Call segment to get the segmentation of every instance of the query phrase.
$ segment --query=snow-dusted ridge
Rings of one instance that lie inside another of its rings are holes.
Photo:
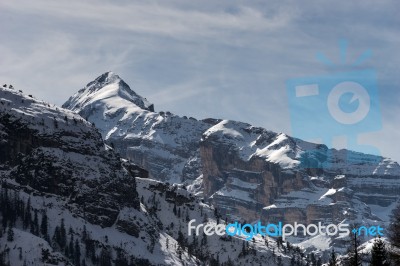
[[[325,145],[315,144],[291,137],[283,133],[277,133],[242,122],[228,120],[212,119],[197,120],[193,118],[182,117],[166,112],[157,113],[145,109],[131,101],[120,99],[116,93],[112,93],[116,88],[104,86],[100,77],[89,84],[97,89],[96,97],[88,96],[83,89],[67,101],[63,106],[77,112],[98,127],[107,143],[111,145],[124,157],[149,171],[150,177],[161,181],[186,185],[189,190],[218,207],[222,213],[234,218],[250,220],[265,219],[273,219],[291,222],[295,219],[302,221],[330,221],[339,222],[346,220],[354,222],[362,221],[387,223],[389,212],[384,211],[393,207],[399,201],[400,189],[400,167],[398,163],[387,158],[345,150],[328,149]],[[111,92],[114,96],[108,97]]]
[[[117,75],[107,71],[71,97],[63,106],[78,113],[83,117],[96,125],[105,140],[114,144],[122,155],[129,158],[150,171],[151,176],[157,179],[180,183],[187,179],[191,182],[202,174],[197,170],[192,171],[186,168],[190,162],[198,162],[192,166],[196,169],[200,168],[199,152],[189,152],[199,148],[199,143],[211,137],[233,145],[242,159],[247,161],[254,157],[263,158],[267,161],[278,164],[285,169],[298,168],[301,163],[302,156],[308,151],[313,150],[324,152],[329,151],[325,146],[307,142],[288,136],[283,133],[278,134],[261,128],[254,127],[246,123],[226,120],[208,119],[198,121],[177,116],[168,112],[155,113],[146,99],[133,92],[125,82]],[[332,156],[331,161],[317,162],[321,168],[325,168],[334,173],[338,172],[349,175],[372,174],[400,175],[400,166],[390,159],[344,150],[331,149]],[[154,161],[170,161],[169,166],[174,168],[167,175],[148,162],[150,158]],[[363,163],[371,160],[378,163],[373,164]],[[354,162],[347,162],[349,156],[353,158]],[[139,153],[133,156],[134,152]]]

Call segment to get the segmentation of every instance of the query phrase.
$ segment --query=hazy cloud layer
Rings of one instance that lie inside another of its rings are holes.
[[[40,98],[60,105],[71,95],[90,81],[105,71],[112,70],[117,73],[136,91],[155,103],[156,110],[168,110],[180,115],[187,115],[199,118],[218,117],[243,121],[277,131],[291,133],[288,103],[286,92],[286,81],[291,78],[327,74],[350,69],[342,66],[331,68],[325,66],[316,60],[315,55],[317,51],[324,52],[335,64],[340,61],[338,41],[343,38],[347,39],[349,44],[347,65],[355,61],[365,49],[371,49],[374,55],[359,68],[373,68],[377,71],[384,125],[382,131],[364,136],[362,140],[379,147],[384,155],[400,160],[399,149],[399,103],[400,93],[397,87],[400,82],[397,72],[400,57],[397,51],[400,41],[400,18],[397,13],[400,8],[400,4],[395,1],[344,1],[340,2],[316,1],[114,1],[17,1],[5,0],[0,3],[0,82],[12,83],[15,87]]]

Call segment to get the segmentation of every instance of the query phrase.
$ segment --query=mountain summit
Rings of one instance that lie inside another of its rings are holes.
[[[104,138],[107,131],[111,129],[107,125],[111,124],[103,122],[117,119],[116,122],[126,114],[134,112],[141,112],[144,110],[154,112],[154,105],[148,102],[147,99],[137,94],[117,75],[112,72],[106,72],[87,84],[87,85],[72,96],[62,107],[78,112],[89,121],[100,125],[99,128]]]
[[[144,98],[134,92],[119,76],[112,72],[106,72],[98,77],[93,81],[89,82],[84,88],[80,90],[67,101],[63,106],[69,109],[76,110],[82,107],[82,105],[99,100],[103,100],[107,99],[110,101],[117,100],[119,105],[123,106],[129,104],[121,102],[121,100],[125,100],[129,102],[133,103],[137,106],[145,110],[154,111],[154,107],[153,104],[149,103],[146,98]]]

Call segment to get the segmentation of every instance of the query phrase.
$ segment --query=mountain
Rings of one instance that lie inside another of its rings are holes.
[[[293,224],[295,221],[305,223],[332,222],[336,224],[345,222],[369,225],[380,223],[387,227],[390,211],[399,202],[400,192],[400,165],[388,158],[359,153],[354,151],[330,149],[324,145],[315,144],[240,122],[217,119],[197,120],[193,118],[180,117],[169,112],[155,112],[144,106],[137,105],[132,101],[122,101],[119,96],[108,97],[112,92],[111,88],[128,89],[120,84],[120,78],[112,73],[106,73],[90,83],[67,101],[63,106],[78,113],[99,128],[106,143],[112,145],[121,156],[149,171],[150,178],[166,182],[184,184],[192,192],[218,208],[221,213],[233,219],[252,221],[280,221]],[[325,239],[324,249],[341,241],[340,239]],[[93,86],[97,88],[96,97],[87,97]],[[104,86],[101,80],[103,76],[108,76],[109,83]],[[309,247],[311,239],[303,244]],[[299,242],[305,239],[292,239]],[[130,90],[129,94],[138,95]],[[314,247],[322,247],[314,243]]]
[[[69,109],[78,113],[87,120],[95,124],[100,131],[105,141],[114,147],[123,157],[139,163],[143,168],[148,170],[151,178],[172,183],[182,183],[186,181],[190,183],[200,176],[199,143],[202,133],[217,121],[212,120],[198,121],[193,118],[179,117],[168,112],[155,113],[152,106],[142,97],[133,92],[119,76],[111,72],[107,72],[88,84],[63,104],[64,108]],[[134,95],[134,98],[127,98],[126,95]]]
[[[0,185],[0,265],[192,265],[213,264],[238,265],[276,265],[280,260],[287,265],[292,257],[301,262],[305,258],[300,249],[283,250],[274,239],[257,237],[250,244],[243,236],[227,237],[201,235],[197,237],[188,237],[187,222],[192,219],[213,224],[224,223],[218,211],[195,196],[182,185],[173,185],[151,179],[146,170],[121,157],[109,146],[105,144],[98,129],[74,112],[38,100],[13,89],[0,88]],[[120,102],[131,102],[130,110],[142,108],[145,113],[150,106],[139,96],[130,91],[123,81],[108,72],[89,85],[90,89],[81,92],[91,99],[84,103],[95,106],[97,95],[107,96],[103,108],[121,97]],[[122,110],[124,105],[112,110]],[[97,82],[105,85],[100,89]]]

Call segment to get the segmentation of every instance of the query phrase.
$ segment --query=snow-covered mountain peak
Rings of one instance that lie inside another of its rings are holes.
[[[147,99],[134,92],[119,76],[112,72],[106,72],[87,84],[84,88],[80,90],[71,97],[63,105],[63,107],[78,113],[86,119],[97,125],[105,139],[108,132],[114,128],[115,123],[120,122],[123,124],[130,124],[134,118],[143,113],[153,112],[154,108],[153,104],[149,103]]]
[[[146,98],[139,95],[135,92],[116,74],[110,71],[103,74],[87,84],[84,88],[80,90],[71,97],[71,98],[62,106],[74,111],[80,110],[84,106],[100,101],[107,102],[108,106],[115,107],[121,107],[132,106],[132,103],[138,107],[145,110],[154,111],[153,104],[149,103]]]

